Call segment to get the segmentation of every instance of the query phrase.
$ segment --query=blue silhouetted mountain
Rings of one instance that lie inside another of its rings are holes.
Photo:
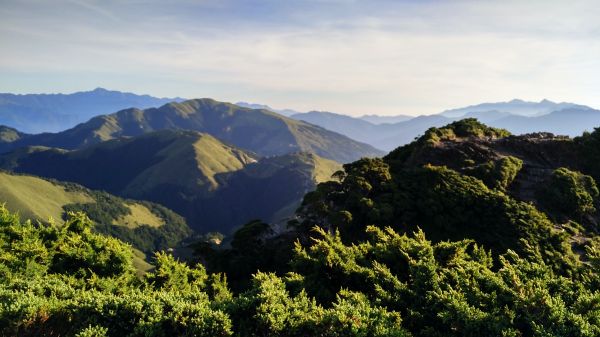
[[[22,95],[7,93],[0,93],[0,125],[6,125],[27,133],[54,132],[65,130],[90,119],[95,116],[133,107],[141,109],[160,106],[173,101],[182,101],[182,98],[161,98],[124,92],[108,90],[101,88],[90,91],[86,91],[69,94],[26,94]]]

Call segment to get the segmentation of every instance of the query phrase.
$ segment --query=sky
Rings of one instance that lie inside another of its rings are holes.
[[[67,93],[100,87],[164,97],[210,98],[231,102],[243,101],[302,111],[321,110],[357,115],[431,114],[447,109],[485,102],[495,102],[513,99],[567,101],[600,108],[600,1],[455,1],[417,0],[409,1],[307,0],[238,1],[220,0],[149,0],[0,0],[0,92],[25,93]]]

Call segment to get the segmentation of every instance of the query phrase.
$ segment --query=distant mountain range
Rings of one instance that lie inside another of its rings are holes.
[[[288,117],[299,119],[303,116],[321,114],[325,115],[330,114],[336,115],[345,116],[356,119],[361,119],[373,124],[396,123],[408,120],[414,118],[414,116],[406,115],[385,116],[375,115],[376,114],[364,115],[356,118],[346,115],[329,112],[322,111],[318,111],[300,112],[295,110],[289,109],[275,109],[267,105],[261,104],[242,102],[237,102],[236,105],[243,107],[254,109],[261,109],[273,111]]]
[[[391,117],[375,116],[354,117],[330,112],[320,112],[316,111],[291,114],[291,118],[315,124],[386,151],[391,151],[397,147],[408,143],[425,132],[429,127],[439,127],[463,118],[475,118],[491,126],[505,128],[515,134],[541,131],[545,131],[563,135],[575,136],[579,135],[584,131],[592,131],[593,127],[600,126],[600,111],[581,105],[570,103],[557,103],[547,100],[532,102],[515,99],[508,102],[486,103],[445,111],[439,114],[414,117],[400,115]]]
[[[376,115],[373,114],[369,115],[364,115],[357,118],[364,120],[373,124],[390,124],[402,122],[412,119],[415,116],[406,115],[384,116]]]
[[[181,98],[160,98],[117,91],[111,91],[101,88],[90,91],[86,91],[69,94],[30,94],[20,95],[8,93],[0,93],[0,125],[7,125],[26,133],[57,132],[76,125],[100,114],[105,114],[124,109],[134,107],[142,109],[160,106],[170,102],[179,102],[185,100]]]
[[[328,180],[335,171],[341,169],[341,163],[384,154],[379,150],[318,126],[286,117],[268,110],[244,108],[210,99],[196,99],[178,103],[173,101],[158,108],[141,109],[131,108],[107,115],[97,116],[72,128],[56,133],[27,134],[6,126],[0,127],[0,163],[2,169],[70,182],[75,182],[87,187],[138,200],[150,200],[166,206],[185,217],[190,227],[199,232],[219,231],[226,234],[249,220],[258,218],[273,222],[277,222],[293,214],[305,193],[313,190],[318,182]]]
[[[546,99],[544,99],[539,102],[531,102],[518,99],[514,99],[508,102],[488,103],[484,103],[461,108],[447,110],[439,114],[451,118],[460,117],[464,117],[468,114],[477,113],[509,113],[515,115],[531,117],[536,117],[556,111],[563,110],[568,108],[585,109],[590,108],[585,106],[571,103],[556,103]]]
[[[274,109],[267,105],[250,103],[244,102],[237,102],[235,104],[241,107],[253,109],[258,109],[267,110],[278,113],[287,117],[289,117],[295,114],[299,113],[300,112],[290,109]]]

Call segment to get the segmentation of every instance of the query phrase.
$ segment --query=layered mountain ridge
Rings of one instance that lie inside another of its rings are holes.
[[[126,136],[131,137],[154,131],[165,129],[181,129],[205,132],[223,141],[244,149],[252,151],[262,156],[278,155],[293,152],[312,152],[322,157],[342,162],[347,162],[366,156],[382,155],[382,152],[368,145],[352,140],[347,137],[311,124],[290,119],[267,110],[258,110],[239,107],[233,104],[218,102],[211,99],[198,99],[177,103],[170,103],[158,108],[142,110],[136,108],[124,110],[108,115],[98,116],[73,128],[57,133],[47,133],[35,135],[23,135],[11,142],[0,143],[0,153],[24,146],[36,145],[71,149],[75,149],[112,139]]]
[[[111,193],[129,198],[154,201],[172,209],[185,217],[192,228],[200,232],[219,231],[225,233],[253,218],[263,218],[275,221],[292,214],[304,194],[312,189],[317,182],[330,177],[341,165],[313,154],[298,153],[262,158],[253,153],[223,143],[211,135],[189,130],[170,130],[166,129],[137,136],[113,139],[75,150],[34,146],[20,148],[0,156],[0,165],[3,169],[66,181],[75,182],[90,188],[105,190]]]

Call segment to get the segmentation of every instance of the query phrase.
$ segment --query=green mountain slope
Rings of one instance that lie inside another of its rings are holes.
[[[132,244],[137,248],[147,253],[175,246],[180,241],[192,233],[182,218],[168,209],[153,203],[121,199],[104,192],[93,191],[75,184],[48,180],[33,176],[11,174],[7,172],[0,172],[0,203],[4,203],[8,210],[19,213],[23,219],[29,219],[42,222],[53,221],[58,225],[63,224],[67,211],[86,211],[95,223],[95,230],[103,233],[110,234]]]
[[[63,221],[64,207],[66,205],[77,203],[89,203],[95,201],[91,196],[82,191],[69,190],[65,186],[36,177],[23,175],[13,175],[6,172],[0,172],[0,201],[6,204],[7,209],[14,212],[19,212],[22,218],[36,220],[47,221],[51,218],[60,223]]]
[[[242,170],[230,173],[226,178],[226,184],[211,196],[207,198],[197,200],[193,205],[195,217],[189,220],[191,224],[205,220],[210,224],[210,230],[219,230],[223,228],[233,229],[253,219],[261,219],[271,222],[281,222],[292,216],[306,193],[315,189],[317,182],[329,180],[332,174],[341,168],[340,164],[317,156],[313,154],[301,153],[296,153],[262,159],[255,163],[247,166]]]
[[[305,193],[315,188],[316,182],[326,179],[341,166],[337,163],[311,154],[297,153],[259,159],[256,155],[224,144],[210,135],[193,131],[173,130],[163,130],[129,138],[115,139],[73,151],[42,147],[21,148],[0,156],[0,168],[78,183],[90,188],[104,190],[124,197],[157,202],[185,216],[191,227],[201,232],[218,231],[225,233],[253,218],[259,218],[277,220],[292,214]]]
[[[149,132],[166,129],[180,129],[193,130],[209,134],[221,140],[263,156],[278,155],[300,151],[315,153],[320,156],[341,162],[347,162],[363,157],[370,157],[383,154],[370,146],[317,126],[285,117],[267,110],[254,110],[227,103],[218,102],[211,99],[197,99],[178,103],[170,103],[158,108],[153,108],[144,110],[134,109],[123,110],[113,114],[96,117],[71,129],[55,134],[41,134],[24,137],[13,142],[0,145],[0,151],[6,151],[19,147],[33,145],[73,149],[124,136],[136,136]]]
[[[121,138],[101,143],[79,150],[67,151],[53,148],[37,147],[23,148],[2,156],[2,166],[7,169],[50,177],[60,180],[77,182],[94,189],[103,189],[112,193],[126,194],[133,197],[143,195],[164,187],[183,189],[191,189],[195,193],[203,193],[218,186],[216,179],[218,174],[241,169],[245,165],[256,160],[253,155],[225,145],[209,135],[191,131],[179,131],[165,130],[132,138]]]
[[[565,271],[575,264],[584,248],[600,230],[599,193],[594,179],[600,177],[589,158],[599,158],[593,151],[597,132],[574,140],[545,133],[511,137],[506,130],[490,128],[472,119],[466,119],[438,128],[431,128],[421,137],[412,143],[396,149],[382,159],[364,159],[344,166],[345,174],[340,176],[340,180],[319,185],[316,191],[306,196],[300,214],[304,221],[299,227],[307,230],[317,224],[339,229],[345,237],[357,240],[364,238],[364,230],[367,225],[389,226],[401,232],[412,232],[420,228],[434,241],[471,239],[498,254],[510,248],[522,254],[531,254],[533,249],[555,268]]]

